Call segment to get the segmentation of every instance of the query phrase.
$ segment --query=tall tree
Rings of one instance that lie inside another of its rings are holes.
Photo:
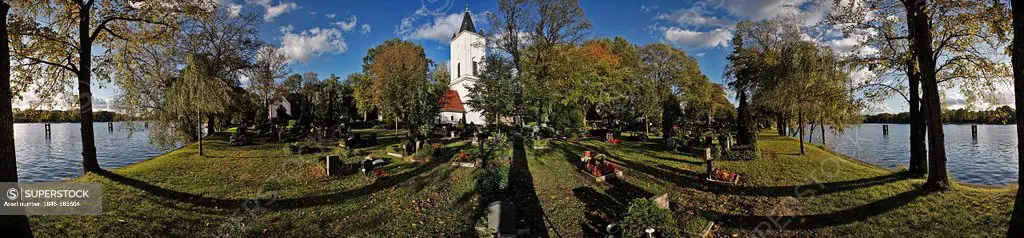
[[[29,62],[21,67],[32,68],[21,72],[28,72],[27,76],[42,80],[64,81],[73,78],[77,81],[78,106],[80,115],[83,164],[85,172],[96,171],[101,169],[97,160],[92,116],[92,87],[94,73],[99,72],[102,80],[105,67],[109,64],[102,64],[104,55],[98,55],[100,64],[94,68],[95,57],[93,48],[97,43],[109,50],[127,46],[125,43],[147,38],[171,37],[169,29],[181,12],[196,11],[199,2],[187,0],[167,0],[154,5],[151,1],[143,3],[126,0],[75,0],[73,1],[23,1],[11,2],[15,14],[19,16],[20,30],[12,35],[17,44],[11,44],[15,60]],[[137,25],[149,25],[147,34],[135,34],[127,28]],[[63,91],[64,87],[53,88],[51,93]],[[63,82],[55,85],[68,85]]]
[[[756,60],[752,56],[744,55],[752,52],[744,48],[742,34],[737,34],[733,39],[733,50],[727,58],[729,62],[724,73],[727,79],[732,80],[728,83],[737,93],[738,108],[737,123],[737,144],[744,145],[756,146],[757,134],[751,107],[748,101],[749,94],[753,91],[752,87],[757,73],[753,60]]]
[[[932,43],[932,31],[928,5],[925,0],[905,0],[907,22],[910,35],[913,40],[914,51],[921,74],[922,91],[924,100],[922,104],[925,113],[927,124],[928,144],[932,145],[929,151],[929,174],[925,186],[934,189],[945,189],[949,187],[948,175],[946,167],[946,156],[944,144],[944,135],[942,126],[940,98],[936,73],[936,66]]]
[[[216,128],[214,116],[249,118],[247,111],[252,111],[256,104],[262,103],[262,99],[254,98],[242,88],[240,78],[243,73],[253,77],[251,67],[265,68],[270,66],[256,64],[262,54],[272,54],[272,48],[266,47],[262,53],[258,51],[261,45],[256,39],[258,18],[250,13],[234,15],[225,9],[215,7],[198,9],[174,20],[172,37],[127,41],[124,45],[109,49],[110,71],[111,80],[121,89],[116,96],[118,109],[132,118],[143,118],[149,121],[149,134],[151,142],[161,147],[169,148],[197,139],[195,129],[198,121],[206,121],[207,134],[212,133],[209,129]],[[225,102],[228,110],[220,113],[205,115],[201,117],[189,116],[183,117],[172,110],[166,102],[170,87],[180,79],[183,66],[187,65],[186,57],[191,54],[203,55],[210,61],[212,73],[218,75],[204,80],[220,80],[228,87],[220,88],[231,95],[231,100]],[[140,35],[153,30],[150,26],[142,24],[128,26],[122,29]],[[259,77],[255,77],[251,82],[258,84],[263,83]],[[260,85],[255,85],[259,92],[268,89]],[[276,67],[282,67],[280,58],[275,58],[278,62]],[[133,120],[125,122],[131,124]]]
[[[11,76],[11,67],[8,28],[7,22],[9,11],[11,7],[6,1],[0,1],[0,20],[3,20],[3,24],[0,24],[0,49],[0,182],[18,182],[18,175],[13,126],[13,113],[11,100],[15,96],[12,91]],[[0,230],[2,230],[8,235],[12,237],[31,237],[32,235],[30,224],[26,215],[5,215],[0,217]]]
[[[1011,61],[1013,66],[1015,105],[1017,109],[1024,109],[1024,1],[1018,0],[1012,0],[1012,26],[1013,32]],[[1020,237],[1024,236],[1024,191],[1018,186],[1017,193],[1007,233],[1007,237]],[[1018,170],[1020,171],[1020,166],[1024,164],[1024,120],[1016,120],[1018,163]],[[1016,110],[1015,115],[1016,118],[1024,118],[1024,110]],[[1018,184],[1024,180],[1024,172],[1019,172],[1018,173]]]
[[[521,95],[510,95],[514,97],[519,97],[518,101],[530,102],[535,110],[530,110],[538,121],[544,121],[552,105],[554,96],[549,89],[547,82],[551,81],[551,67],[555,63],[552,59],[557,56],[555,49],[563,44],[577,44],[591,27],[589,20],[580,6],[578,0],[499,0],[498,5],[498,11],[487,16],[493,28],[489,33],[488,39],[499,49],[508,53],[516,69],[517,77],[526,88]]]
[[[287,61],[287,57],[281,52],[275,48],[265,46],[258,51],[256,55],[256,61],[254,65],[245,72],[250,80],[249,90],[259,96],[265,113],[269,113],[269,108],[271,100],[281,96],[279,92],[281,91],[280,85],[279,81],[284,79],[289,72]],[[261,119],[266,119],[269,114],[260,116]]]
[[[231,86],[218,78],[226,76],[219,74],[218,66],[213,64],[208,55],[193,55],[186,57],[187,66],[182,71],[180,79],[174,82],[168,91],[165,103],[170,110],[184,117],[193,116],[201,118],[205,115],[226,111],[226,106],[231,99],[229,91],[224,89]],[[202,127],[201,119],[197,119],[196,139],[198,143],[200,156],[204,155],[201,132],[198,128]]]
[[[612,52],[610,42],[596,40],[587,42],[580,46],[566,45],[564,49],[560,50],[551,71],[555,89],[559,95],[555,99],[562,105],[577,109],[578,114],[582,120],[584,130],[588,128],[586,117],[586,113],[596,106],[610,102],[612,98],[611,89],[618,85],[616,80],[621,78],[620,57]]]
[[[702,75],[695,59],[689,56],[684,52],[661,42],[643,46],[640,51],[641,73],[646,80],[647,87],[645,93],[651,101],[646,102],[661,108],[648,108],[649,117],[661,118],[662,134],[665,139],[673,136],[673,126],[680,113],[680,97],[684,95],[685,90],[692,89],[693,82],[701,79]],[[660,114],[655,117],[655,113]]]
[[[514,115],[517,103],[514,97],[507,96],[517,93],[521,93],[522,88],[514,74],[513,64],[507,59],[498,55],[488,55],[485,59],[484,64],[486,66],[474,85],[468,89],[469,92],[467,96],[469,99],[465,103],[483,115],[487,119],[489,124],[500,124],[503,117]]]
[[[432,95],[434,88],[427,71],[432,63],[426,56],[422,47],[414,43],[397,39],[392,39],[370,49],[364,59],[364,68],[372,79],[372,87],[374,92],[379,94],[380,110],[384,115],[395,120],[396,124],[400,121],[405,122],[409,132],[409,139],[418,140],[426,136],[424,127],[429,127],[436,116],[434,108],[439,108],[437,95]]]

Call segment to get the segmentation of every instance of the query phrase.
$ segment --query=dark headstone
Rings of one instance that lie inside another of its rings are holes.
[[[340,159],[340,155],[329,155],[325,157],[325,164],[326,172],[327,176],[334,176],[339,174],[343,170],[344,164]]]

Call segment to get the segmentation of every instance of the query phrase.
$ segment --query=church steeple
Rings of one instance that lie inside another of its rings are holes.
[[[478,33],[476,30],[474,25],[472,21],[471,15],[469,11],[468,4],[467,5],[467,6],[460,29],[458,33],[460,33],[464,31],[469,31],[474,33]]]

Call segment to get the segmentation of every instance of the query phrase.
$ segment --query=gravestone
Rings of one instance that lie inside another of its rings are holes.
[[[651,200],[658,208],[665,209],[669,209],[669,202],[668,195],[669,194],[666,193],[650,198],[650,202]]]
[[[488,228],[489,228],[497,232],[498,237],[504,237],[501,235],[517,234],[515,209],[509,203],[501,201],[496,201],[491,203],[487,207],[487,214]]]
[[[329,155],[325,157],[325,168],[327,176],[334,176],[340,174],[344,167],[344,163],[340,159],[340,155]]]
[[[708,178],[712,178],[713,174],[713,162],[711,154],[711,149],[709,148],[704,148],[705,152],[706,172]]]

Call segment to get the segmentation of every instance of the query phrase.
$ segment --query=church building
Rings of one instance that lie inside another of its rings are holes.
[[[478,32],[474,25],[468,7],[462,21],[460,29],[454,33],[450,43],[450,56],[449,69],[451,81],[449,89],[441,99],[441,109],[440,122],[446,124],[454,124],[464,119],[466,124],[485,125],[485,120],[479,112],[474,112],[472,107],[463,103],[468,101],[469,92],[468,87],[472,87],[478,79],[478,75],[483,72],[486,42],[485,37]]]

